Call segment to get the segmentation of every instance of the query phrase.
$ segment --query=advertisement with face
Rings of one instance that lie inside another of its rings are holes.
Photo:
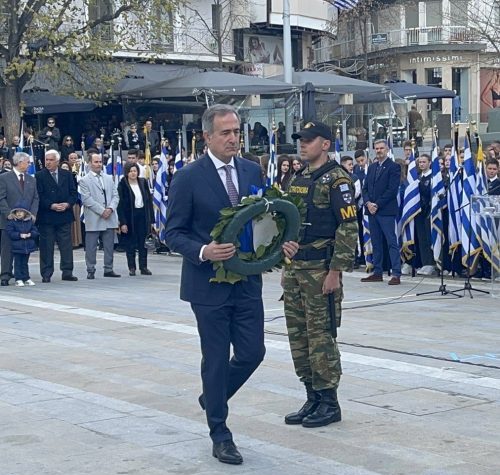
[[[500,108],[500,68],[495,69],[481,69],[480,74],[480,84],[481,88],[480,103],[480,109],[481,121],[483,122],[488,120],[488,112],[492,109]]]
[[[280,37],[252,35],[244,35],[244,55],[246,61],[255,64],[261,63],[264,64],[273,64],[282,65],[283,63],[282,46],[282,38]]]

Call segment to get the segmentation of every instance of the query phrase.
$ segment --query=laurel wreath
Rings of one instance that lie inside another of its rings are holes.
[[[231,259],[224,261],[213,261],[213,267],[216,273],[210,282],[221,283],[234,283],[247,280],[247,275],[255,275],[276,268],[280,268],[285,262],[285,257],[282,251],[282,243],[291,240],[297,241],[300,229],[303,225],[306,214],[306,206],[301,198],[284,193],[276,187],[267,189],[263,194],[257,194],[243,198],[238,205],[220,210],[220,218],[211,233],[212,239],[219,243],[227,243],[232,242],[236,247],[236,253]],[[257,221],[263,219],[265,214],[270,214],[275,222],[278,231],[268,246],[261,245],[253,252],[245,252],[241,250],[239,236],[247,222],[252,220]]]

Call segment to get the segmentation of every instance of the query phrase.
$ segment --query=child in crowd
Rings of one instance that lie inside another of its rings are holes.
[[[13,208],[8,216],[6,231],[11,241],[12,253],[14,260],[14,271],[15,285],[21,287],[26,285],[31,286],[36,284],[30,279],[28,263],[30,254],[36,250],[36,246],[35,239],[39,234],[34,222],[35,218],[27,208],[26,206],[21,203]]]

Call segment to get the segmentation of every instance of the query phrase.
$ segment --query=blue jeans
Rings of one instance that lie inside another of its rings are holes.
[[[369,215],[369,222],[371,239],[373,250],[373,254],[374,274],[379,275],[383,275],[383,238],[385,237],[388,247],[392,271],[392,275],[397,277],[401,276],[401,264],[400,251],[396,233],[396,216],[384,216],[376,214],[374,215]]]

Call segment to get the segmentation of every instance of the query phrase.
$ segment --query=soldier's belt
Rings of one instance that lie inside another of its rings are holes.
[[[302,261],[327,259],[327,247],[322,249],[300,249],[296,254],[293,259]]]

